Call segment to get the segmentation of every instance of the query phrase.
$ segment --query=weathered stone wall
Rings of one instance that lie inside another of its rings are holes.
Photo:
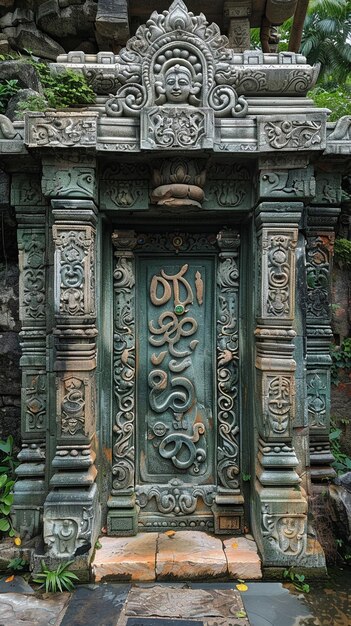
[[[20,329],[19,316],[19,296],[18,289],[19,277],[15,222],[9,216],[7,211],[3,210],[0,214],[0,222],[1,233],[0,242],[0,438],[6,438],[9,434],[13,434],[17,447],[20,442],[20,402],[21,386],[19,362],[20,357],[19,334]]]

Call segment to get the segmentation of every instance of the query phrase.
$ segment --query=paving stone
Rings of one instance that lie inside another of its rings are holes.
[[[176,578],[185,580],[190,579],[203,579],[224,576],[227,574],[227,562],[224,554],[222,541],[219,539],[204,533],[192,531],[182,531],[170,536],[166,534],[160,534],[158,542],[158,552],[156,556],[156,574],[158,580]]]
[[[92,570],[95,578],[95,582],[101,581],[114,580],[151,581],[155,580],[155,566],[156,544],[158,533],[146,533],[139,534],[134,537],[101,537],[100,542],[102,547],[96,553]]]
[[[228,564],[228,570],[230,577],[248,580],[256,580],[262,578],[261,561],[257,552],[257,548],[255,542],[245,537],[232,537],[224,540],[224,549]]]
[[[0,595],[0,626],[6,625],[7,626],[58,626],[65,610],[70,597],[69,593],[42,594],[40,597],[36,596],[14,593]]]
[[[118,625],[122,626],[129,617],[164,618],[198,620],[202,620],[207,626],[225,624],[229,626],[237,617],[244,609],[239,592],[233,589],[216,590],[212,589],[207,590],[199,589],[183,589],[178,586],[157,585],[144,589],[132,589],[129,594],[123,616]],[[241,616],[240,621],[241,626],[249,623]]]
[[[288,590],[283,587],[281,583],[262,583],[250,583],[246,592],[242,593],[242,597],[249,621],[251,626],[297,626],[299,625],[320,626],[320,621],[312,615],[310,610],[303,598],[291,595]],[[332,626],[331,622],[328,626]]]
[[[16,593],[33,594],[35,593],[33,589],[26,581],[23,577],[19,576],[15,576],[11,582],[6,582],[7,576],[0,579],[0,594],[5,593]]]
[[[92,616],[95,616],[98,610],[98,618],[94,617],[94,623],[100,626],[115,626],[117,620],[122,610],[130,588],[130,584],[102,584],[98,585],[86,585],[77,587],[75,592],[71,599],[60,626],[86,626],[92,623]]]

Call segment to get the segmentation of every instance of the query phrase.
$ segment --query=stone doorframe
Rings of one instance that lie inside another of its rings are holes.
[[[168,211],[180,206],[192,221],[207,218],[223,227],[225,216],[251,215],[250,255],[253,279],[248,287],[254,307],[252,332],[248,338],[253,373],[247,418],[250,424],[252,528],[265,566],[324,566],[324,556],[307,520],[309,498],[333,474],[329,444],[330,281],[334,229],[340,209],[342,176],[349,166],[345,156],[350,154],[350,119],[328,124],[326,111],[316,108],[305,96],[316,77],[316,70],[307,65],[304,58],[291,52],[265,56],[256,50],[234,55],[215,26],[188,12],[182,0],[175,0],[168,12],[154,15],[118,55],[108,53],[92,58],[76,52],[59,59],[59,65],[73,66],[88,76],[99,96],[95,110],[27,114],[25,121],[1,127],[0,149],[12,179],[11,202],[16,211],[19,242],[23,445],[15,490],[14,525],[23,538],[43,533],[46,560],[74,558],[88,564],[100,526],[100,500],[97,478],[102,459],[99,449],[100,404],[97,381],[97,345],[104,321],[97,319],[96,294],[104,274],[100,267],[103,220],[114,218],[121,230],[129,212],[141,223],[150,216],[165,220]],[[181,105],[169,101],[160,70],[171,58],[175,75],[183,62],[186,86]],[[134,510],[131,492],[117,506]],[[159,124],[171,129],[166,143]],[[150,154],[158,160],[150,173]],[[44,552],[38,547],[38,560]]]
[[[132,230],[114,230],[112,237],[116,260],[114,270],[114,341],[113,374],[115,403],[113,431],[112,488],[108,504],[108,534],[136,534],[138,527],[138,512],[154,497],[158,503],[152,525],[144,530],[180,528],[191,522],[195,526],[190,510],[194,508],[200,498],[209,509],[197,527],[223,534],[243,532],[244,520],[240,453],[241,424],[239,362],[239,252],[240,238],[237,230],[222,230],[215,236],[174,232],[158,235],[136,233]],[[136,408],[136,395],[137,375],[134,365],[137,359],[135,331],[136,323],[135,293],[138,289],[134,257],[139,252],[159,253],[178,255],[208,254],[219,258],[214,286],[206,284],[205,289],[211,291],[215,298],[213,305],[215,311],[216,357],[217,365],[215,398],[217,409],[214,418],[217,432],[211,435],[217,446],[214,451],[215,475],[210,484],[186,484],[177,478],[169,484],[153,486],[151,492],[146,485],[137,487],[135,459],[137,419]],[[157,510],[169,513],[157,528]],[[182,502],[186,503],[183,507],[177,505]]]

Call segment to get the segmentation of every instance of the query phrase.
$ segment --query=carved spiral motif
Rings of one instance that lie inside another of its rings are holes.
[[[233,87],[229,85],[216,85],[210,92],[208,98],[208,103],[211,108],[213,108],[216,117],[225,117],[229,116],[236,117],[244,117],[248,111],[248,104],[243,96],[238,97],[237,93]]]
[[[114,117],[119,117],[124,114],[128,116],[136,117],[140,115],[141,109],[145,106],[147,98],[146,92],[143,86],[135,83],[125,85],[119,89],[116,95],[106,101],[105,108],[107,116]]]

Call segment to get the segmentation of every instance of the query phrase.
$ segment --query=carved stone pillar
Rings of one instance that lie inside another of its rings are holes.
[[[137,241],[134,231],[114,231],[112,239],[115,250],[116,263],[114,273],[114,361],[113,365],[114,379],[115,414],[113,428],[112,491],[108,503],[108,531],[110,535],[133,535],[137,533],[138,513],[139,508],[136,504],[135,491],[135,265],[133,251]]]
[[[19,309],[22,328],[20,335],[22,379],[21,424],[22,448],[18,456],[21,465],[15,470],[18,478],[14,490],[13,525],[20,536],[29,538],[38,535],[41,529],[43,505],[47,489],[45,474],[46,440],[47,418],[48,414],[47,405],[46,346],[47,325],[46,310],[47,268],[48,264],[46,242],[47,204],[42,194],[39,175],[30,173],[12,175],[11,204],[15,206],[18,225],[17,233],[19,252],[20,286],[20,305]]]
[[[334,229],[341,209],[335,206],[341,202],[341,175],[336,172],[334,166],[330,172],[317,171],[316,182],[316,196],[308,210],[306,234],[306,353],[307,405],[309,432],[309,448],[312,484],[314,493],[325,489],[325,480],[335,476],[335,470],[330,466],[333,459],[330,449],[329,435],[330,427],[330,343],[332,338],[331,321],[331,295],[330,291],[331,269],[334,241]]]
[[[54,341],[50,365],[52,369],[55,394],[51,432],[55,445],[49,494],[44,506],[44,539],[49,556],[68,559],[83,554],[89,557],[100,529],[100,510],[95,480],[97,472],[95,465],[96,399],[96,286],[95,282],[96,244],[96,207],[93,201],[95,185],[95,175],[94,162],[69,163],[58,160],[47,160],[43,168],[43,187],[51,198],[53,222],[52,233],[54,248]]]
[[[324,566],[323,555],[309,539],[307,533],[307,502],[300,478],[296,471],[299,462],[295,451],[296,435],[294,429],[296,417],[295,378],[296,363],[293,357],[296,332],[294,328],[296,273],[296,249],[298,238],[298,225],[303,207],[302,202],[262,202],[256,209],[258,284],[258,293],[256,319],[256,427],[259,434],[257,448],[255,507],[254,524],[260,524],[256,529],[256,537],[266,566],[287,566],[298,563],[309,565]]]
[[[227,24],[228,32],[229,46],[234,49],[235,52],[243,52],[246,50],[250,50],[250,23],[249,19],[251,12],[251,2],[248,0],[234,0],[227,0],[224,4],[224,19]]]

